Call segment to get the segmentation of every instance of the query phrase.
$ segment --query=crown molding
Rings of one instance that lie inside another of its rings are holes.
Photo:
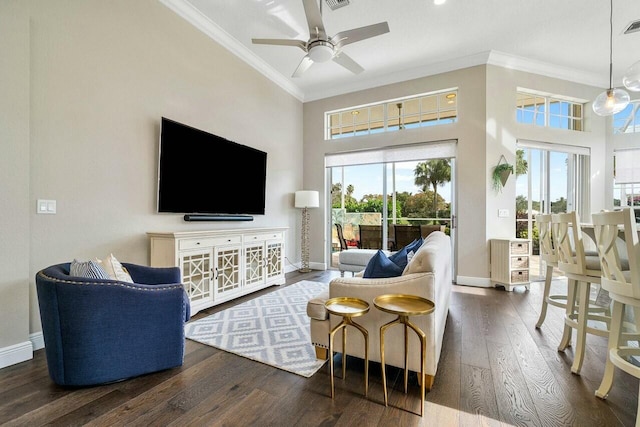
[[[304,101],[304,95],[302,91],[281,74],[259,57],[207,17],[186,0],[159,0],[160,2],[232,53],[237,56],[280,87],[300,101]]]
[[[598,87],[604,87],[609,84],[604,82],[594,73],[590,73],[567,67],[560,66],[521,57],[497,51],[490,51],[487,64],[498,66],[503,68],[516,70],[578,83]]]

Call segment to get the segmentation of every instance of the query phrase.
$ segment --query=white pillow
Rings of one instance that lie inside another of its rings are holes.
[[[133,283],[131,276],[118,260],[111,253],[105,260],[100,260],[98,259],[94,260],[99,263],[104,269],[112,280],[117,280],[119,281]]]

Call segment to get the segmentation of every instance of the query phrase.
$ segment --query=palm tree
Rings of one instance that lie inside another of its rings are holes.
[[[516,150],[516,165],[515,172],[516,176],[523,175],[527,173],[528,171],[528,163],[524,158],[524,151],[523,149],[520,149]]]
[[[433,211],[437,213],[437,187],[451,181],[451,167],[449,159],[436,159],[418,163],[414,171],[415,181],[415,185],[422,187],[423,192],[426,192],[429,186],[432,186],[434,194],[433,203]]]

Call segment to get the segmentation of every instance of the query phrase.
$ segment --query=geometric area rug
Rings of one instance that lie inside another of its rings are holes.
[[[304,280],[253,299],[198,320],[185,324],[186,338],[211,346],[309,378],[327,362],[317,359],[310,339],[309,318],[306,313],[307,302],[325,289],[328,284]]]

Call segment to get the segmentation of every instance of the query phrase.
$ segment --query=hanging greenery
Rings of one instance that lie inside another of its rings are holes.
[[[492,175],[492,179],[493,189],[497,192],[501,192],[507,181],[510,175],[510,174],[514,173],[514,167],[506,161],[506,158],[502,155],[498,164],[494,167]]]

